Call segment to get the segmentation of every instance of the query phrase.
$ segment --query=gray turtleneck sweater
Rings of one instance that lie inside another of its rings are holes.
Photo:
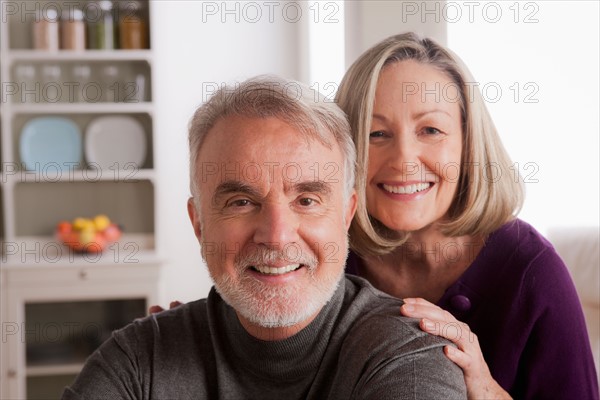
[[[441,348],[449,342],[421,332],[416,321],[399,316],[399,307],[402,302],[374,289],[367,281],[356,277],[345,277],[331,300],[308,326],[292,337],[279,341],[261,341],[248,334],[241,325],[234,310],[225,303],[213,288],[208,297],[137,321],[118,331],[90,357],[73,385],[65,390],[62,399],[221,399],[226,400],[249,399],[378,399],[448,399],[467,398],[461,369],[445,357]]]

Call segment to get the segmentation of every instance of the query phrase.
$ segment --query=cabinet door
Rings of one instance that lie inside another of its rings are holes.
[[[2,337],[0,344],[0,398],[5,399],[9,398],[8,395],[8,381],[7,383],[8,375],[7,369],[8,353],[8,347],[5,343],[5,325],[7,313],[7,301],[5,281],[6,281],[5,272],[0,268],[0,321]],[[1,253],[0,255],[0,261],[1,259]]]
[[[25,343],[26,386],[28,399],[43,398],[59,398],[65,386],[71,384],[76,375],[80,370],[88,356],[110,337],[111,332],[122,327],[146,314],[147,303],[145,298],[133,298],[129,299],[93,300],[62,302],[28,302],[24,304],[25,312],[24,335],[21,340]]]
[[[34,399],[60,398],[65,385],[71,384],[83,365],[87,357],[116,330],[147,314],[148,305],[155,302],[156,284],[154,267],[137,265],[132,272],[119,266],[103,268],[95,266],[91,275],[82,268],[54,270],[47,268],[42,271],[8,271],[8,280],[11,284],[7,290],[6,319],[3,323],[4,349],[8,349],[6,368],[7,398]],[[130,279],[118,281],[118,269]],[[37,279],[27,282],[24,278],[36,274]],[[76,284],[69,278],[71,274],[79,280]],[[140,272],[137,279],[132,279],[133,272]],[[63,277],[62,282],[56,280],[57,275]]]

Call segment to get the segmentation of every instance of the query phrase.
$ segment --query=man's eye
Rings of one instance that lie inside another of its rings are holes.
[[[312,198],[301,198],[299,201],[299,203],[303,206],[310,206],[315,204],[316,202],[316,200]]]
[[[228,203],[228,206],[233,207],[243,207],[248,206],[251,204],[250,200],[246,199],[237,199],[239,200],[235,200]]]

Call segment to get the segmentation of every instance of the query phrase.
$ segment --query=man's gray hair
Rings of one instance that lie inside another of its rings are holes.
[[[205,103],[194,114],[189,125],[190,175],[190,190],[198,205],[198,184],[197,167],[198,155],[206,136],[219,119],[234,115],[256,118],[276,117],[296,129],[308,140],[316,140],[328,148],[333,149],[332,136],[340,148],[344,158],[345,200],[349,199],[354,187],[355,175],[356,153],[351,136],[350,127],[345,114],[332,100],[326,98],[320,93],[299,82],[284,79],[276,76],[266,75],[249,79],[233,86],[223,86]]]

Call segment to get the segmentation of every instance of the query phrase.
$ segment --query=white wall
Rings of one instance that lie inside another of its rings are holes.
[[[392,35],[412,31],[422,36],[431,37],[441,43],[446,44],[446,25],[442,17],[444,1],[432,1],[372,0],[350,1],[345,3],[345,14],[347,22],[345,28],[346,44],[346,64],[348,68],[360,54],[381,40]]]
[[[152,3],[152,45],[156,55],[154,73],[154,99],[157,108],[154,128],[156,133],[155,154],[160,183],[158,190],[158,239],[165,262],[162,279],[163,292],[161,296],[163,305],[174,299],[185,301],[205,297],[211,285],[208,275],[200,257],[200,251],[187,216],[186,204],[189,194],[187,135],[187,124],[195,109],[201,104],[206,93],[203,86],[239,81],[257,74],[274,73],[295,79],[299,79],[300,63],[297,52],[299,22],[288,22],[282,17],[281,7],[273,13],[273,22],[269,22],[268,9],[263,9],[263,22],[252,23],[257,14],[251,9],[244,10],[239,2],[227,2],[231,11],[238,3],[239,11],[232,14],[209,14],[215,9],[208,6],[221,6],[222,2],[170,1],[160,0]],[[289,20],[295,20],[293,9],[289,9]]]
[[[562,1],[509,2],[477,2],[481,5],[473,10],[471,21],[468,17],[467,8],[463,7],[463,17],[455,22],[448,22],[448,45],[462,57],[471,70],[480,86],[488,88],[488,106],[506,147],[526,180],[526,202],[520,216],[545,234],[554,227],[599,226],[599,148],[600,125],[599,120],[599,58],[600,38],[599,25],[600,3],[596,1]]]

